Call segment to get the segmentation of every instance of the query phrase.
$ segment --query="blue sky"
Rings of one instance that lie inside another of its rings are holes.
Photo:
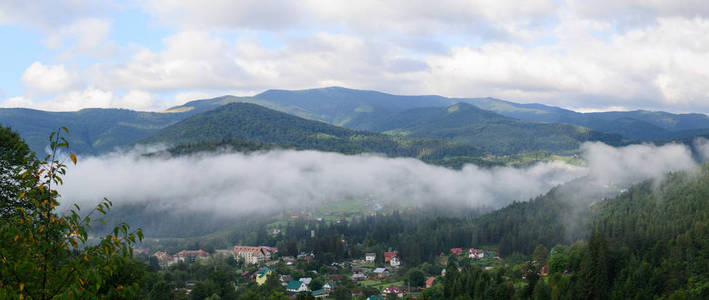
[[[307,89],[334,85],[402,94],[435,94],[458,97],[492,96],[518,102],[537,102],[585,111],[621,109],[647,109],[680,112],[709,112],[709,13],[707,1],[557,0],[504,1],[496,0],[456,1],[327,1],[323,0],[201,1],[146,0],[121,2],[64,0],[66,1],[0,2],[0,39],[6,47],[0,47],[0,106],[64,111],[92,107],[118,107],[143,110],[159,110],[191,100],[228,94],[251,95],[267,89]]]

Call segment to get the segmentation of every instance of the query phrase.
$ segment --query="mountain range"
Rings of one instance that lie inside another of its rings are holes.
[[[75,152],[83,154],[98,154],[144,142],[161,142],[173,145],[206,141],[214,142],[229,139],[238,139],[247,142],[263,142],[304,149],[328,150],[347,149],[350,153],[382,149],[382,144],[367,146],[373,140],[393,144],[406,138],[407,143],[446,143],[447,147],[462,147],[475,148],[493,155],[505,155],[542,151],[565,154],[574,152],[583,141],[600,141],[614,145],[629,143],[653,141],[686,140],[692,137],[709,134],[709,117],[702,114],[677,114],[647,111],[624,111],[593,113],[581,113],[557,107],[540,104],[523,104],[492,98],[449,98],[435,95],[413,96],[393,95],[379,92],[330,87],[324,88],[292,91],[284,90],[271,90],[249,97],[226,96],[189,102],[160,112],[143,112],[121,109],[85,109],[73,112],[51,112],[27,109],[0,109],[0,124],[11,127],[20,133],[34,151],[42,153],[47,143],[47,133],[61,126],[67,126],[72,133],[70,141]],[[293,134],[289,124],[294,124],[299,136],[304,138],[299,141],[285,139],[285,135]],[[252,106],[239,106],[240,111],[219,109],[231,103],[250,103]],[[267,128],[283,135],[279,138],[265,139],[272,132],[258,131]],[[398,151],[382,151],[397,157]],[[353,139],[354,135],[368,138],[364,140]],[[328,134],[337,137],[324,142]],[[247,114],[259,112],[257,119]],[[316,125],[310,121],[321,121]]]

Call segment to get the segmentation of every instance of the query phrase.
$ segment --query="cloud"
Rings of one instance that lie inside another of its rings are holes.
[[[36,1],[4,1],[0,2],[0,24],[24,24],[48,31],[56,30],[58,28],[75,22],[75,20],[90,17],[107,15],[110,10],[120,7],[112,1],[72,0],[60,0],[56,1],[38,0]]]
[[[86,108],[126,108],[136,110],[155,110],[157,104],[150,93],[138,90],[131,90],[122,96],[117,96],[111,91],[92,87],[88,87],[80,90],[73,90],[62,93],[48,100],[37,99],[29,95],[24,96],[12,97],[6,100],[0,106],[8,108],[22,107],[50,111],[74,111]]]
[[[78,77],[77,73],[69,70],[63,65],[45,65],[38,61],[36,61],[26,69],[22,76],[22,80],[25,86],[32,91],[43,93],[64,91],[72,88],[77,85]]]
[[[104,56],[115,55],[118,47],[112,42],[108,41],[109,33],[111,29],[111,24],[108,20],[97,18],[85,18],[68,25],[63,26],[51,31],[44,43],[51,49],[63,49],[62,57],[71,58],[79,55],[86,56]]]
[[[369,199],[385,204],[392,203],[405,206],[437,204],[454,207],[501,207],[513,201],[524,201],[547,192],[551,187],[585,176],[590,184],[586,186],[590,189],[601,189],[604,185],[622,187],[646,178],[662,176],[665,172],[692,168],[696,166],[688,149],[680,145],[653,146],[643,145],[615,148],[599,143],[588,143],[583,146],[586,166],[580,167],[558,162],[539,163],[525,168],[501,167],[487,169],[468,164],[460,171],[426,164],[418,160],[405,158],[388,158],[371,155],[348,155],[310,151],[275,151],[246,154],[237,153],[203,154],[181,157],[142,157],[133,153],[118,153],[97,157],[81,158],[78,165],[70,168],[60,192],[63,196],[63,203],[79,202],[83,205],[93,205],[105,195],[118,206],[128,204],[146,204],[157,211],[194,212],[224,216],[236,216],[259,212],[280,211],[287,209],[306,209],[323,203]]]
[[[685,112],[708,111],[709,77],[709,6],[703,1],[550,1],[440,1],[434,4],[423,1],[330,1],[310,0],[294,3],[290,1],[218,1],[205,5],[198,1],[176,1],[156,0],[139,3],[142,10],[167,32],[161,46],[136,44],[120,45],[110,40],[110,33],[126,31],[109,11],[125,12],[126,5],[76,1],[61,3],[0,4],[0,23],[30,24],[46,33],[45,44],[58,53],[56,62],[44,63],[53,66],[71,66],[85,85],[67,90],[95,88],[117,94],[139,89],[153,96],[199,91],[211,95],[233,91],[259,91],[272,88],[299,89],[335,85],[405,94],[437,94],[456,97],[474,97],[489,96],[521,102],[539,102],[571,108],[578,107],[594,110],[616,107],[655,109]],[[66,16],[46,13],[62,6],[66,6]],[[45,83],[34,80],[35,87]],[[49,99],[62,99],[58,94]]]

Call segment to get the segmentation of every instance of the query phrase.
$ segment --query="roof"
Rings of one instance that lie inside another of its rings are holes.
[[[398,254],[397,251],[392,251],[390,252],[385,252],[383,253],[385,262],[389,262],[392,258],[397,257]]]
[[[397,286],[389,286],[384,289],[382,293],[385,294],[387,294],[391,293],[396,294],[403,293],[403,289],[401,287]]]
[[[318,290],[316,290],[311,292],[311,293],[313,296],[317,296],[326,294],[326,292],[322,289]]]
[[[462,253],[463,249],[461,248],[451,248],[450,251],[451,253],[456,254],[458,255]]]
[[[366,253],[365,256],[376,256],[376,253]]]
[[[482,253],[485,251],[481,249],[475,249],[471,248],[469,251],[469,253],[473,254]]]
[[[209,256],[209,253],[200,249],[198,250],[183,250],[174,255],[178,257],[195,256]]]
[[[272,270],[266,267],[263,268],[256,273],[260,275],[265,275],[269,272],[272,272]]]
[[[431,286],[436,279],[435,277],[428,277],[426,280],[426,286]]]
[[[377,273],[382,273],[387,270],[384,268],[377,268],[372,272]]]
[[[303,283],[299,281],[297,281],[293,280],[289,282],[286,288],[288,290],[296,290],[300,289]]]
[[[308,277],[306,278],[300,278],[299,281],[305,283],[307,285],[309,285],[311,283],[312,279],[313,278]]]

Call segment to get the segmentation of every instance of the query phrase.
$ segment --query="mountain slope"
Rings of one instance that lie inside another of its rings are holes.
[[[426,160],[435,160],[454,157],[478,157],[484,154],[483,150],[470,146],[466,146],[440,140],[393,137],[381,134],[347,129],[316,121],[309,120],[249,103],[231,103],[201,114],[196,115],[161,130],[154,135],[140,140],[141,143],[166,143],[175,145],[184,144],[209,143],[234,140],[254,143],[275,144],[289,148],[334,151],[344,153],[361,153],[365,152],[382,153],[392,156],[416,157]]]
[[[394,115],[384,120],[374,123],[372,127],[375,131],[383,131],[401,135],[417,137],[442,138],[479,147],[494,154],[510,154],[543,150],[551,152],[575,151],[583,141],[602,141],[608,144],[619,144],[621,140],[620,136],[609,135],[572,125],[556,123],[543,123],[518,120],[480,109],[473,105],[460,103],[448,107],[439,108],[435,107],[411,109]]]
[[[142,112],[120,109],[85,109],[74,112],[51,112],[19,108],[15,109],[0,109],[0,123],[6,126],[10,126],[22,136],[33,151],[42,154],[48,143],[48,133],[65,125],[70,131],[69,141],[73,151],[82,154],[96,154],[112,150],[117,147],[128,145],[141,138],[156,132],[162,128],[185,118],[191,114],[187,113],[164,113]]]

